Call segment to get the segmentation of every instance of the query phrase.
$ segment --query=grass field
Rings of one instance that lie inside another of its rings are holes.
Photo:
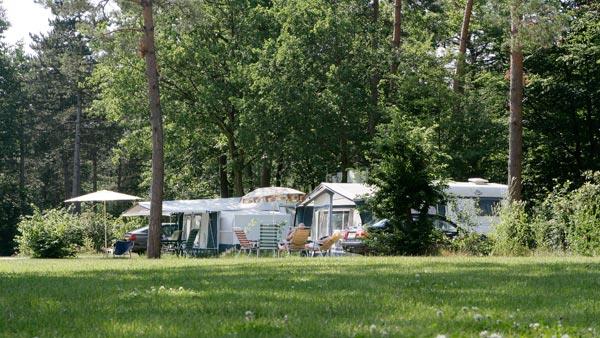
[[[503,336],[547,336],[594,337],[600,335],[600,260],[583,258],[368,258],[362,257],[301,259],[296,257],[276,259],[264,258],[177,259],[168,258],[157,261],[142,259],[106,259],[93,257],[61,260],[0,259],[0,337],[129,337],[133,336],[222,337],[380,337],[435,337],[439,335],[450,337],[479,337],[482,331]]]

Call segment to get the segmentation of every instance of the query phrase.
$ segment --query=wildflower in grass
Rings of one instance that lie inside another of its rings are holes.
[[[560,337],[563,338],[569,338],[571,337],[567,334],[564,334]]]
[[[479,335],[480,338],[487,338],[489,336],[489,332],[486,330],[482,331],[481,331]]]
[[[159,289],[159,291],[164,291],[165,289],[165,287],[161,285]]]
[[[474,311],[478,311],[479,310],[478,307],[474,306],[473,306],[470,308]]]
[[[529,326],[529,328],[536,330],[540,328],[540,324],[538,323],[530,323]]]
[[[283,320],[286,325],[288,322],[288,315],[284,315],[284,316]]]
[[[439,334],[435,337],[438,338],[446,338],[448,337],[444,334]]]
[[[251,311],[249,310],[245,312],[245,320],[248,321],[252,321],[254,318],[254,313]]]
[[[464,312],[467,312],[468,310],[469,309],[465,306],[463,306],[461,310]]]
[[[371,324],[369,328],[369,331],[372,335],[376,333],[377,332],[377,328],[375,324]]]
[[[502,338],[502,335],[498,333],[494,332],[496,333],[492,333],[490,336],[489,334],[489,338]]]
[[[476,321],[482,321],[484,318],[481,314],[477,313],[473,315],[473,319]]]
[[[437,318],[438,317],[442,317],[443,315],[443,311],[439,309],[436,311]]]

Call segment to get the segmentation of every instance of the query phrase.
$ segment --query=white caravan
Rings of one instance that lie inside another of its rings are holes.
[[[450,181],[445,191],[450,199],[446,205],[441,205],[437,207],[437,213],[451,220],[460,225],[471,225],[473,230],[482,234],[488,234],[491,230],[491,225],[499,219],[495,213],[501,202],[506,196],[508,190],[508,186],[503,184],[491,183],[484,179],[478,178],[472,178],[465,182],[458,182]]]

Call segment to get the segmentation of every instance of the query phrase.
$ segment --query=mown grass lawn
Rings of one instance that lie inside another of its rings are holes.
[[[600,334],[600,260],[584,258],[472,258],[450,257],[424,258],[393,258],[359,257],[302,259],[297,257],[276,259],[262,258],[176,259],[147,260],[142,258],[126,259],[105,259],[96,257],[59,260],[0,259],[0,337],[98,337],[165,336],[188,337],[376,337],[380,336],[435,337],[441,333],[449,337],[479,336],[482,331],[508,336],[549,336],[591,337]]]

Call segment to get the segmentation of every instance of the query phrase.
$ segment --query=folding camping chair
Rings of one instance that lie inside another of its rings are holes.
[[[305,246],[307,242],[310,235],[310,228],[299,227],[295,229],[293,234],[287,244],[285,250],[286,248],[289,255],[292,252],[300,252],[301,254],[306,252]]]
[[[271,250],[278,255],[279,230],[279,226],[275,224],[260,224],[260,233],[258,246],[257,251],[257,257],[260,255],[260,251],[265,250]]]
[[[245,232],[242,229],[238,227],[234,227],[233,229],[234,233],[236,236],[239,243],[239,245],[238,254],[245,250],[249,255],[254,250],[257,248],[254,242],[250,241],[247,237]]]
[[[180,251],[181,255],[190,256],[190,255],[194,256],[195,255],[194,244],[196,238],[199,231],[199,229],[192,229],[189,234],[187,240],[183,243],[182,243]]]
[[[134,241],[129,241],[117,240],[114,245],[113,250],[113,257],[119,256],[121,257],[125,255],[125,254],[129,254],[130,259],[131,257],[131,251],[134,245]]]
[[[340,231],[335,231],[333,234],[324,238],[318,242],[311,243],[305,247],[311,252],[311,256],[315,256],[316,252],[322,256],[325,256],[325,254],[329,253],[333,245],[340,239],[341,239],[342,235]]]

